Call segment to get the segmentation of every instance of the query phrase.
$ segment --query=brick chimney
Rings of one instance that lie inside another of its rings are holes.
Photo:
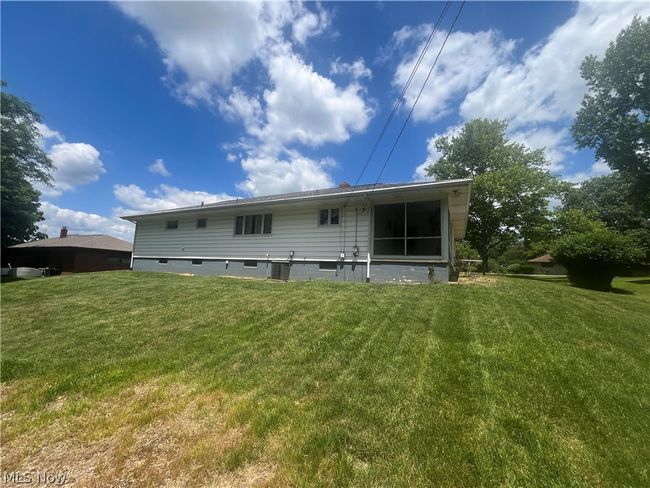
[[[66,238],[68,233],[68,230],[66,226],[63,226],[60,231],[60,238]]]
[[[339,184],[339,188],[349,188],[350,186],[350,185],[347,181],[343,181]]]

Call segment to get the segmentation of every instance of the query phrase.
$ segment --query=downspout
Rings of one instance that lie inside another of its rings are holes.
[[[370,252],[368,252],[367,255],[366,275],[366,281],[367,283],[370,282],[370,269],[371,259]]]
[[[135,223],[134,238],[132,250],[130,266],[130,270],[133,271],[134,260],[135,250],[135,246],[137,234],[137,230],[138,222],[136,221]]]

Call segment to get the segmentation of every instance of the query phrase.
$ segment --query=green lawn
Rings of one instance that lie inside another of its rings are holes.
[[[561,280],[490,278],[488,282],[459,285],[376,285],[317,282],[275,282],[124,272],[111,272],[2,283],[2,470],[66,471],[82,486],[127,486],[300,486],[650,486],[650,278],[616,279],[617,294],[574,289]]]

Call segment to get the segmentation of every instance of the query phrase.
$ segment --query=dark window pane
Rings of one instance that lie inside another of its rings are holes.
[[[172,221],[167,221],[166,229],[177,229],[178,227],[178,221],[176,220],[170,220]]]
[[[257,261],[255,260],[247,260],[245,261],[244,262],[244,267],[255,268],[257,267]]]
[[[243,227],[244,217],[242,216],[238,216],[236,217],[235,228],[235,234],[240,236],[243,232]]]
[[[339,210],[340,209],[336,208],[330,210],[330,224],[335,225],[339,224]]]
[[[203,228],[207,227],[207,218],[201,218],[197,219],[197,228]]]
[[[417,202],[407,203],[407,237],[428,237],[441,235],[441,222],[440,201],[431,201],[429,202]]]
[[[320,225],[324,225],[328,224],[329,218],[328,219],[329,214],[329,210],[327,209],[324,209],[320,210],[320,217],[319,221]]]
[[[163,258],[158,260],[159,264],[167,264],[168,262],[168,260]]]
[[[254,230],[253,234],[261,234],[262,232],[262,223],[263,216],[261,215],[260,215],[251,216],[254,218],[254,224],[253,228]]]
[[[404,239],[402,238],[400,239],[376,239],[374,242],[374,255],[404,255]]]
[[[192,265],[202,265],[202,260],[198,259],[194,259],[193,261],[192,259]]]
[[[374,218],[374,236],[379,238],[384,237],[404,237],[404,203],[396,204],[378,205],[375,207]]]
[[[264,224],[263,233],[266,234],[271,234],[272,232],[272,214],[265,214],[264,217]]]
[[[441,255],[441,238],[427,238],[425,239],[407,239],[407,255],[412,256],[437,256]]]
[[[333,262],[319,262],[319,270],[322,270],[333,271],[337,270],[337,262],[331,261]]]

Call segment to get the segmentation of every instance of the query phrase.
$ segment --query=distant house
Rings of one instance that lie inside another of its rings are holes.
[[[39,268],[50,267],[57,268],[66,273],[87,272],[126,269],[130,268],[132,249],[132,243],[107,235],[68,235],[67,227],[62,227],[59,238],[50,238],[19,244],[7,248],[5,259],[12,267],[26,267]]]
[[[532,265],[534,269],[534,274],[561,275],[566,275],[567,271],[565,267],[555,261],[553,257],[549,254],[546,254],[533,259],[527,261]]]
[[[465,236],[472,180],[465,180],[353,186],[343,183],[336,188],[240,199],[121,217],[136,224],[134,243],[133,270],[159,271],[288,279],[326,279],[352,281],[424,282],[429,280],[429,272],[437,280],[445,282],[455,274],[454,241]]]

